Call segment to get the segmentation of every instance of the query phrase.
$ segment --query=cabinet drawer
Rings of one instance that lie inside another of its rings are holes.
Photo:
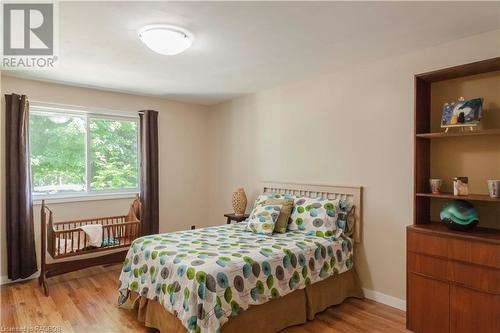
[[[500,245],[457,239],[449,239],[448,257],[452,259],[473,263],[490,267],[500,269]]]
[[[431,235],[425,233],[408,230],[407,235],[407,250],[417,253],[438,256],[447,258],[448,254],[448,246],[446,241],[442,237]]]
[[[468,287],[478,290],[498,295],[500,295],[500,270],[483,266],[471,265],[455,261],[449,261],[447,266],[448,268],[448,275],[449,281]]]
[[[408,256],[407,260],[408,271],[415,273],[442,280],[448,281],[448,261],[444,259],[437,258],[419,254],[408,252]]]
[[[469,264],[457,261],[449,260],[408,252],[407,263],[407,267],[409,272],[436,279],[446,282],[451,282],[466,287],[481,291],[499,295],[500,293],[500,270],[483,266]]]
[[[500,245],[492,243],[461,239],[450,236],[445,236],[431,235],[426,233],[409,230],[407,236],[407,243],[408,251],[456,260],[469,263],[486,266],[493,268],[500,269]]]

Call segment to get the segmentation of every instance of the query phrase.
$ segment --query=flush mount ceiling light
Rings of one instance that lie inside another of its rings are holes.
[[[182,28],[170,25],[148,25],[139,30],[138,35],[142,42],[148,47],[155,52],[164,55],[176,55],[182,53],[192,45],[193,39],[192,33]]]

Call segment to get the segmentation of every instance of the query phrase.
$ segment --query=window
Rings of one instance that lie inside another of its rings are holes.
[[[30,108],[30,120],[29,124],[31,164],[32,172],[32,191],[34,198],[49,197],[87,196],[95,194],[133,192],[137,192],[139,187],[138,164],[138,121],[136,117],[128,117],[98,114],[87,111],[78,111],[47,107],[32,106]]]

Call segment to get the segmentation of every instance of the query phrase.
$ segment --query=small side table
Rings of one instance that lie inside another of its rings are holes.
[[[237,215],[236,215],[233,213],[224,214],[224,215],[227,219],[227,224],[231,224],[231,221],[240,222],[246,220],[249,216],[249,214]]]

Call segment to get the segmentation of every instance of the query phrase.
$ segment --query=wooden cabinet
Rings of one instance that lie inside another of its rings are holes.
[[[437,332],[500,333],[500,198],[489,197],[485,184],[486,179],[496,179],[500,177],[500,170],[497,166],[500,156],[500,109],[492,106],[500,105],[499,85],[500,79],[500,57],[416,75],[415,76],[414,135],[414,208],[413,225],[407,228],[407,328],[416,332]],[[457,128],[444,131],[441,126],[443,104],[460,98],[484,97],[485,116],[480,125],[471,129]],[[479,212],[479,224],[474,230],[463,232],[452,231],[440,223],[440,209],[448,200],[459,199],[471,201]],[[458,176],[469,176],[469,195],[458,197],[453,195],[451,180]],[[443,179],[442,193],[432,193],[429,184],[429,178]]]
[[[456,332],[479,333],[500,332],[500,262],[498,261],[500,248],[500,238],[494,237],[485,238],[473,237],[481,232],[480,228],[470,235],[447,230],[444,226],[431,224],[423,226],[408,226],[407,231],[407,328],[413,331],[425,333],[440,332]]]

